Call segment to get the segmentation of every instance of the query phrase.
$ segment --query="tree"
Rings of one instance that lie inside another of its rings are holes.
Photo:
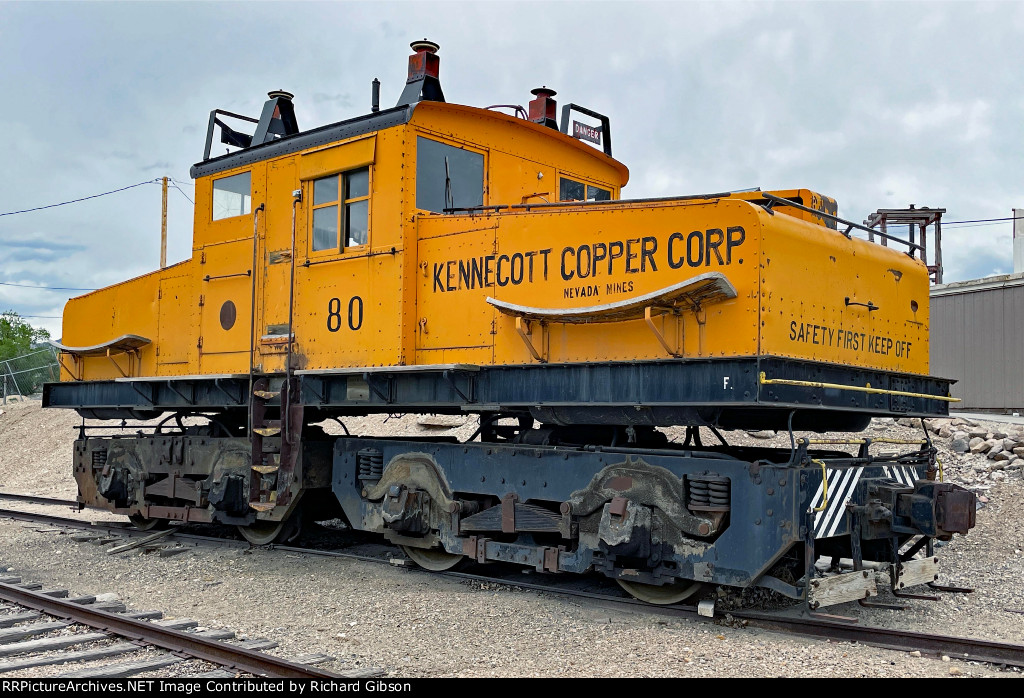
[[[0,363],[0,381],[6,376],[8,391],[24,394],[30,394],[39,390],[43,382],[57,380],[56,364],[53,353],[45,348],[39,349],[38,345],[50,338],[49,332],[41,328],[36,328],[27,323],[15,311],[7,311],[0,315]]]
[[[49,340],[50,336],[48,330],[33,327],[22,319],[14,310],[9,310],[0,315],[0,361],[30,353],[36,344]]]

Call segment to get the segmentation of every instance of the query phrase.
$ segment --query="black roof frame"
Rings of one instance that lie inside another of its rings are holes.
[[[408,123],[411,119],[416,103],[413,103],[335,123],[217,157],[193,165],[190,171],[191,178],[196,179],[247,165],[362,135]]]

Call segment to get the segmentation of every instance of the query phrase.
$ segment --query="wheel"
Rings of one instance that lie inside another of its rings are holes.
[[[273,543],[290,543],[296,540],[302,532],[302,525],[304,513],[304,509],[300,508],[292,512],[288,517],[281,521],[265,521],[257,520],[250,524],[237,527],[242,536],[253,545],[267,545]]]
[[[430,571],[444,571],[450,569],[463,560],[464,555],[456,554],[452,554],[442,549],[433,548],[431,549],[417,548],[408,546],[401,546],[403,551],[419,566]]]
[[[170,521],[162,519],[145,517],[139,514],[135,514],[128,517],[130,521],[138,530],[145,531],[156,529],[166,529]]]
[[[237,528],[244,538],[253,545],[268,545],[278,540],[285,528],[285,521],[274,522],[262,521],[256,521],[251,524],[242,526],[237,526]]]
[[[702,587],[702,583],[688,580],[680,580],[660,586],[628,581],[618,578],[617,582],[625,591],[638,600],[657,605],[665,605],[678,603],[688,598],[694,594]]]

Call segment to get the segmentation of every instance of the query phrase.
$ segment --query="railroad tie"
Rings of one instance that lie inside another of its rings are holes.
[[[157,670],[175,664],[185,659],[162,652],[156,656],[138,661],[119,664],[111,664],[83,669],[58,675],[57,679],[72,678],[124,678],[133,676],[144,672]]]
[[[96,602],[91,604],[87,604],[87,607],[94,610],[100,610],[112,613],[122,613],[127,610],[125,604],[119,601],[104,601],[100,602]]]
[[[234,678],[239,675],[240,672],[235,672],[225,669],[218,669],[192,676],[186,676],[186,678],[208,679],[211,678]]]
[[[64,649],[71,646],[109,639],[110,635],[100,632],[93,632],[62,636],[0,645],[0,658],[20,654]]]
[[[244,649],[259,651],[278,647],[279,643],[271,640],[263,639],[255,639],[239,642],[238,645]]]
[[[196,636],[214,640],[226,640],[234,638],[236,632],[226,629],[211,629],[194,633]]]
[[[62,621],[50,621],[23,626],[19,627],[0,630],[0,645],[4,645],[18,642],[26,638],[47,633],[53,630],[61,629],[67,627],[70,623]]]
[[[55,598],[60,598],[67,599],[69,596],[69,591],[65,589],[56,589],[42,590],[38,593]]]
[[[22,622],[33,620],[35,620],[41,617],[41,613],[34,611],[27,611],[29,612],[13,613],[0,617],[0,628],[7,628]]]
[[[170,528],[145,537],[136,541],[114,547],[108,550],[106,554],[111,555],[137,548],[148,544],[154,541],[172,535],[177,531],[173,528]]]
[[[94,649],[79,650],[57,654],[51,654],[43,656],[34,656],[0,663],[0,673],[26,669],[36,667],[75,663],[102,659],[140,650],[140,646],[130,643],[119,643]]]
[[[180,619],[175,619],[155,621],[154,624],[167,629],[178,630],[186,630],[194,628],[200,625],[198,621],[186,618],[182,618]]]
[[[118,612],[125,617],[135,619],[161,619],[163,616],[163,612],[158,610],[143,610],[145,611]]]

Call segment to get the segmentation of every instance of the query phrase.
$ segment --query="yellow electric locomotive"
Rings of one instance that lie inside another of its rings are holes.
[[[950,382],[928,376],[929,270],[913,253],[859,239],[828,197],[803,189],[622,200],[629,171],[611,156],[609,119],[592,110],[568,103],[558,119],[554,90],[538,88],[522,117],[444,102],[435,43],[414,42],[405,90],[393,109],[371,110],[371,114],[300,132],[290,93],[272,91],[259,119],[213,110],[203,160],[192,169],[196,184],[193,256],[185,262],[73,299],[64,313],[61,383],[47,385],[44,402],[95,418],[206,416],[207,426],[162,426],[136,437],[81,435],[74,454],[81,503],[124,513],[144,527],[168,520],[233,522],[254,543],[274,541],[305,515],[336,509],[356,528],[381,532],[426,567],[443,568],[464,560],[510,560],[553,572],[599,570],[644,599],[678,601],[706,584],[760,585],[821,605],[868,593],[874,585],[810,585],[815,556],[827,553],[893,562],[900,583],[930,579],[933,558],[891,561],[892,543],[919,537],[922,546],[973,526],[972,494],[935,480],[934,450],[925,438],[897,457],[874,454],[865,438],[856,457],[803,439],[782,451],[702,445],[700,428],[861,431],[873,415],[945,415]],[[478,414],[482,428],[470,443],[329,436],[315,424],[327,417],[398,412]],[[669,444],[658,426],[687,425],[686,444]],[[210,157],[216,130],[234,152]],[[233,118],[255,123],[252,135],[227,124]],[[872,518],[876,501],[890,512],[883,524]]]

